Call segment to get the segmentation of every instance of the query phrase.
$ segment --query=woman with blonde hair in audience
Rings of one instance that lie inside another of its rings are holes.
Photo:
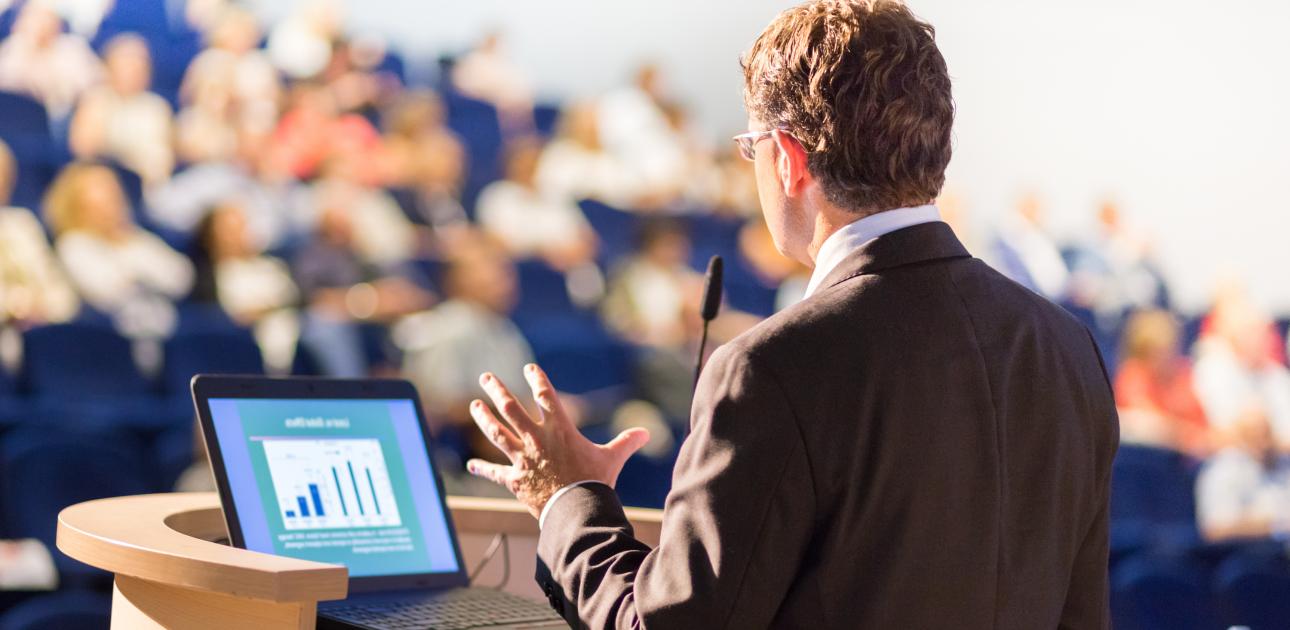
[[[28,0],[19,11],[10,35],[0,41],[0,90],[24,93],[44,104],[51,118],[64,120],[82,93],[98,81],[101,74],[101,63],[83,36],[62,32],[62,20],[50,0]]]
[[[1141,443],[1173,449],[1199,457],[1209,454],[1214,447],[1204,411],[1194,391],[1190,363],[1182,354],[1179,344],[1181,331],[1179,324],[1168,312],[1157,310],[1140,311],[1131,317],[1124,332],[1122,354],[1124,358],[1117,373],[1114,390],[1121,420],[1121,438],[1124,442]]]
[[[193,269],[187,258],[172,249],[160,239],[134,223],[120,185],[114,173],[108,167],[91,163],[75,163],[65,168],[48,191],[45,200],[45,215],[55,234],[55,249],[73,283],[86,303],[111,317],[117,328],[128,336],[144,339],[164,337],[173,330],[177,319],[173,302],[189,293],[193,278]]]

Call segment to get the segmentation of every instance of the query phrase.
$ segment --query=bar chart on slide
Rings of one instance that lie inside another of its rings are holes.
[[[401,526],[401,518],[380,444],[377,439],[264,439],[263,446],[285,529],[292,530]]]

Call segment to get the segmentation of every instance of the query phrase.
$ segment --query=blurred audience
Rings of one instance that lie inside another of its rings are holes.
[[[666,207],[675,201],[687,184],[689,160],[685,141],[674,124],[674,110],[664,94],[660,69],[655,64],[646,64],[638,68],[631,83],[601,97],[598,110],[598,128],[600,140],[607,151],[637,179],[636,202],[631,208],[646,210]]]
[[[187,258],[135,223],[116,175],[107,167],[91,163],[75,163],[65,168],[52,185],[45,200],[45,215],[55,235],[55,246],[58,256],[85,303],[110,317],[117,328],[128,337],[156,339],[168,335],[176,325],[175,301],[187,295],[193,282],[193,267]]]
[[[1169,308],[1170,299],[1163,276],[1153,258],[1149,241],[1129,225],[1118,204],[1110,200],[1104,200],[1096,212],[1096,231],[1092,237],[1073,246],[1068,254],[1071,274],[1068,290],[1073,303],[1092,309],[1101,320],[1119,320],[1126,313],[1143,308]]]
[[[267,366],[280,373],[290,370],[299,334],[298,314],[295,308],[301,298],[287,265],[280,259],[265,255],[252,236],[244,209],[233,200],[210,210],[198,228],[195,241],[196,279],[192,293],[193,302],[218,305],[238,324],[252,328]]]
[[[181,87],[181,100],[186,104],[206,104],[204,110],[219,111],[227,109],[228,117],[262,128],[271,128],[276,120],[283,94],[278,72],[263,51],[259,50],[261,29],[254,15],[241,7],[227,6],[217,11],[207,37],[208,45],[189,65]],[[222,121],[232,124],[234,120]]]
[[[1250,414],[1237,418],[1229,428],[1230,439],[1227,446],[1214,455],[1203,467],[1198,478],[1196,492],[1198,522],[1202,534],[1208,541],[1217,542],[1235,539],[1250,539],[1290,533],[1290,460],[1276,449],[1272,429],[1264,415]]]
[[[1181,327],[1172,315],[1165,311],[1148,310],[1136,313],[1128,322],[1122,341],[1122,361],[1116,374],[1114,389],[1120,416],[1121,441],[1128,443],[1140,443],[1172,449],[1203,458],[1211,452],[1212,442],[1204,411],[1194,392],[1190,362],[1182,355],[1180,343]]]
[[[100,62],[84,37],[78,34],[62,32],[62,21],[50,0],[28,0],[20,9],[10,35],[0,43],[0,89],[28,94],[45,105],[51,117],[59,120],[69,115],[79,96],[98,81],[102,72]]]
[[[104,51],[106,82],[86,93],[77,108],[71,123],[69,142],[74,154],[82,158],[111,158],[140,176],[145,184],[154,185],[162,182],[170,176],[175,160],[172,148],[172,114],[169,104],[161,97],[148,91],[151,81],[151,59],[146,42],[138,35],[127,34],[117,36],[108,43]]]
[[[384,121],[385,131],[383,153],[387,162],[384,177],[387,185],[405,194],[405,210],[418,223],[432,227],[437,233],[466,225],[467,217],[459,198],[465,171],[466,151],[460,139],[446,127],[444,107],[441,99],[432,91],[409,92],[387,108]]]
[[[267,53],[275,65],[291,79],[302,80],[315,78],[324,70],[332,57],[332,44],[339,39],[342,20],[342,8],[339,0],[305,0],[295,4],[295,10],[273,28],[267,41]]]
[[[0,328],[16,325],[20,327],[67,321],[75,315],[79,307],[78,297],[62,271],[45,237],[44,230],[33,213],[27,209],[8,206],[16,175],[16,160],[6,144],[0,141]]]
[[[548,194],[539,188],[536,176],[543,145],[535,139],[523,138],[512,142],[505,151],[505,179],[491,184],[482,191],[477,202],[478,220],[483,230],[498,240],[512,256],[519,258],[540,258],[555,268],[566,271],[590,262],[596,254],[597,238],[577,204],[567,198]]]
[[[1234,286],[1221,291],[1208,321],[1209,327],[1197,342],[1195,375],[1196,391],[1211,425],[1225,436],[1255,418],[1262,418],[1270,424],[1275,442],[1280,450],[1290,453],[1290,370],[1276,358],[1279,344],[1270,341],[1274,336],[1271,319],[1240,289]]]
[[[629,169],[605,151],[600,141],[596,105],[590,102],[569,104],[564,110],[559,121],[556,137],[544,147],[538,163],[536,177],[540,189],[552,198],[568,201],[593,199],[618,207],[629,207],[635,203],[635,181]]]
[[[1069,278],[1069,271],[1054,240],[1045,230],[1044,223],[1045,215],[1042,203],[1037,195],[1029,193],[1022,197],[1015,209],[1001,221],[991,251],[993,262],[997,269],[1015,281],[1052,300],[1059,301],[1065,297]]]
[[[380,135],[367,119],[357,114],[342,114],[333,95],[322,83],[299,83],[291,91],[291,105],[277,125],[272,141],[276,157],[293,176],[304,179],[317,175],[320,168],[331,158],[342,157],[350,160],[356,169],[356,180],[366,184],[380,183],[382,161]]]
[[[454,88],[464,95],[491,103],[497,108],[504,128],[514,133],[531,131],[533,122],[533,91],[525,74],[511,62],[506,53],[502,36],[500,32],[491,32],[484,35],[472,49],[458,58],[453,66],[451,77]]]

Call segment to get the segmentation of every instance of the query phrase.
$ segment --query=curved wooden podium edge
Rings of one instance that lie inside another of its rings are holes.
[[[56,545],[62,552],[75,559],[116,574],[172,586],[276,602],[310,602],[345,598],[348,590],[348,575],[346,567],[265,554],[211,542],[225,536],[219,498],[215,493],[170,493],[101,499],[70,506],[59,513]]]
[[[537,537],[539,533],[538,522],[523,505],[513,499],[474,497],[449,495],[447,500],[458,534],[490,534],[505,533],[511,536]],[[625,512],[633,527],[636,538],[651,546],[658,546],[663,511],[657,509],[635,508],[625,508]]]

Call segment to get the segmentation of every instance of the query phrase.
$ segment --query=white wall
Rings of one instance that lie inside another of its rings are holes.
[[[1290,311],[1290,198],[1281,192],[1290,175],[1290,4],[1273,0],[1086,0],[1078,3],[1049,0],[909,0],[915,11],[935,25],[954,80],[959,112],[950,181],[979,222],[987,223],[1028,187],[1047,198],[1056,231],[1075,234],[1088,223],[1093,204],[1107,194],[1120,199],[1132,219],[1154,233],[1166,268],[1185,303],[1198,308],[1220,275],[1240,276],[1264,302],[1280,311]],[[508,35],[514,58],[529,71],[544,95],[590,95],[616,84],[642,58],[658,59],[670,73],[670,85],[691,104],[715,139],[743,126],[737,58],[771,17],[791,3],[771,0],[591,0],[410,2],[406,0],[347,0],[349,25],[388,34],[411,55],[463,48],[484,28],[499,27]]]

